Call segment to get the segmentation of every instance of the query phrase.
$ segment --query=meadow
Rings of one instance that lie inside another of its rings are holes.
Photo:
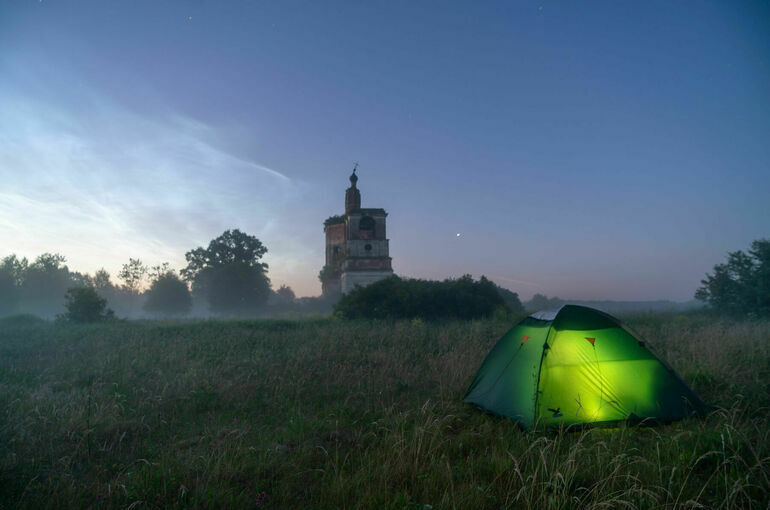
[[[466,387],[493,344],[513,324],[509,321],[441,322],[366,322],[333,320],[121,321],[90,325],[64,325],[21,317],[0,320],[0,508],[369,508],[373,509],[502,508],[769,508],[770,494],[770,323],[718,320],[701,314],[628,316],[627,321],[714,408],[707,417],[664,425],[525,432],[511,421],[485,414],[460,401]]]

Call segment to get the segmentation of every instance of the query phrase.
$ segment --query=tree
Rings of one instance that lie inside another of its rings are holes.
[[[557,297],[549,298],[542,294],[536,293],[531,300],[526,303],[527,310],[536,311],[560,308],[565,302]]]
[[[71,272],[70,276],[73,282],[77,284],[76,286],[82,286],[93,287],[101,291],[110,291],[115,288],[110,279],[110,274],[103,268],[96,271],[92,277],[89,273],[83,274],[76,272]]]
[[[111,291],[114,289],[114,285],[112,284],[110,274],[103,267],[95,272],[93,277],[91,277],[91,285],[99,291]]]
[[[502,287],[497,286],[497,290],[505,302],[511,314],[516,315],[524,314],[525,310],[519,298],[518,293],[509,290]]]
[[[20,297],[19,289],[11,273],[0,269],[0,316],[9,315],[15,313],[18,309]]]
[[[281,285],[279,289],[275,293],[277,297],[279,302],[285,303],[289,303],[293,302],[296,298],[294,291],[290,287],[285,285]]]
[[[121,270],[118,274],[118,278],[124,282],[119,293],[115,293],[116,298],[120,295],[119,301],[123,305],[119,311],[123,314],[131,316],[135,313],[137,305],[141,299],[140,293],[142,289],[148,270],[147,266],[142,263],[140,259],[129,258],[129,262],[123,265]]]
[[[146,300],[144,306],[146,311],[169,316],[188,314],[192,306],[192,301],[189,289],[186,283],[177,275],[175,271],[171,270],[167,262],[162,265],[153,267],[153,272],[154,276],[150,287],[146,294]]]
[[[202,272],[215,268],[222,267],[231,263],[240,263],[264,272],[268,269],[268,265],[259,261],[267,252],[267,248],[255,237],[244,233],[237,229],[226,231],[217,238],[211,241],[206,249],[200,247],[186,253],[185,257],[188,263],[187,267],[181,271],[183,277],[189,281],[196,281]]]
[[[0,260],[0,271],[8,272],[14,280],[17,286],[21,286],[29,266],[28,261],[26,258],[19,259],[14,253]]]
[[[149,269],[148,274],[151,282],[156,280],[162,276],[169,272],[173,272],[168,261],[156,266],[153,266]]]
[[[138,294],[147,273],[147,267],[142,263],[140,259],[135,259],[129,258],[129,262],[123,265],[121,270],[118,274],[118,276],[124,283],[123,289],[133,294]]]
[[[220,236],[210,242],[207,248],[200,247],[186,253],[187,267],[180,271],[184,279],[191,283],[194,293],[205,297],[212,311],[223,314],[233,312],[250,314],[266,302],[270,294],[270,282],[266,274],[268,266],[260,260],[268,250],[258,239],[236,229],[226,231]]]
[[[739,316],[770,317],[770,239],[754,240],[747,254],[740,250],[728,253],[727,263],[714,265],[714,275],[706,274],[706,278],[701,281],[702,286],[695,291],[695,298],[708,303],[713,309],[726,314]]]
[[[59,317],[64,320],[76,323],[84,323],[95,322],[107,319],[113,318],[114,314],[112,310],[106,308],[106,300],[100,297],[94,288],[90,287],[74,287],[68,289],[65,295],[65,307],[68,311]]]
[[[62,311],[63,305],[62,297],[72,284],[72,275],[65,264],[66,258],[59,254],[43,253],[27,269],[21,288],[23,305],[25,309],[36,312],[43,316],[51,317]]]
[[[20,260],[14,255],[10,255],[0,260],[0,316],[13,314],[18,311],[21,297],[21,286],[28,266],[26,258]]]
[[[268,301],[268,305],[270,306],[282,308],[292,307],[296,302],[296,297],[294,292],[289,286],[281,285],[279,289],[271,292]]]
[[[211,270],[210,277],[206,287],[207,297],[211,311],[220,314],[235,313],[241,315],[251,315],[260,307],[265,304],[270,294],[270,284],[266,276],[255,268],[239,262],[234,262]]]

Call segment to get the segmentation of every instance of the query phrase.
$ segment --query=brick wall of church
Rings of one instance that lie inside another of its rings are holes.
[[[386,239],[386,219],[385,215],[380,215],[374,214],[370,215],[358,214],[354,213],[348,215],[347,227],[348,231],[348,239],[354,240],[367,238],[374,239],[378,239],[382,240]],[[359,227],[361,219],[365,216],[370,216],[375,222],[375,226],[373,231],[363,233]]]
[[[331,264],[335,256],[339,261],[345,254],[345,223],[339,223],[325,227],[326,239],[326,264]]]
[[[357,271],[380,270],[391,270],[391,260],[388,258],[350,258],[345,260],[343,267],[343,271]]]

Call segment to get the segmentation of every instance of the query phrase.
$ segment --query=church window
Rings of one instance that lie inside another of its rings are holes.
[[[374,230],[376,222],[375,221],[371,216],[363,216],[360,221],[359,225],[359,229],[362,230]]]
[[[360,239],[371,239],[374,237],[375,221],[372,217],[368,216],[363,216],[359,222],[359,235]]]

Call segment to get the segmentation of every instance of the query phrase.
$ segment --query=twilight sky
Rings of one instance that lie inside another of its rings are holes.
[[[289,284],[298,295],[319,295],[318,273],[324,262],[323,219],[342,212],[352,162],[358,160],[362,206],[386,208],[393,267],[399,275],[435,279],[481,273],[526,298],[537,292],[573,299],[690,299],[703,276],[731,250],[746,249],[753,239],[770,236],[770,2],[469,2],[389,1],[385,2],[0,0],[0,257],[13,253],[33,258],[46,251],[65,254],[69,268],[89,273],[103,266],[114,275],[129,257],[183,268],[185,251],[203,245],[229,228],[240,228],[264,241],[273,285]]]

